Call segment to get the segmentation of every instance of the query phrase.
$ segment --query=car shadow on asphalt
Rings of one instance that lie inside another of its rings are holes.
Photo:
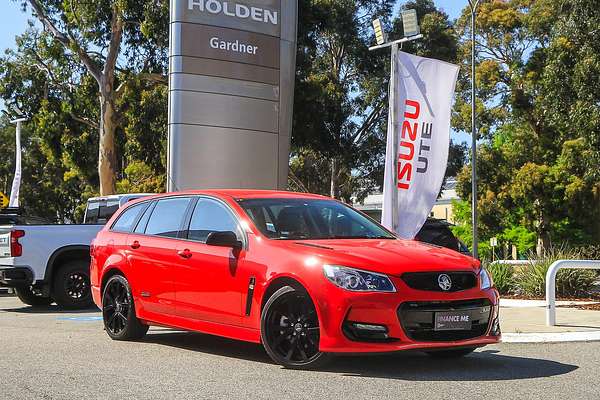
[[[566,374],[578,369],[577,366],[544,359],[504,355],[496,350],[481,349],[468,356],[458,359],[434,359],[420,352],[401,352],[383,355],[347,356],[338,357],[319,371],[347,376],[367,377],[415,381],[496,381],[526,379],[549,377]],[[145,342],[180,348],[187,350],[269,364],[274,364],[260,345],[213,336],[189,332],[169,331],[152,331],[144,338]]]
[[[7,312],[23,314],[70,314],[93,313],[99,313],[100,311],[97,307],[93,307],[85,309],[63,309],[55,304],[47,306],[31,306],[23,305],[23,307],[6,309],[0,309],[0,312]]]

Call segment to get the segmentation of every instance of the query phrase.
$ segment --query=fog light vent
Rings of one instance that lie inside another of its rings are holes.
[[[355,341],[367,341],[365,342],[374,341],[374,342],[381,341],[395,340],[389,337],[387,328],[385,325],[371,324],[367,323],[346,321],[343,327],[343,331],[348,338]]]

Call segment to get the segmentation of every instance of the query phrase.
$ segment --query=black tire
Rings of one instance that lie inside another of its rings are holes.
[[[447,359],[460,358],[468,355],[472,353],[477,348],[463,348],[459,349],[448,350],[430,351],[425,353],[434,358],[443,359]]]
[[[28,305],[36,307],[48,306],[54,301],[49,297],[44,297],[34,293],[30,287],[18,287],[20,288],[15,288],[15,292],[20,301]]]
[[[106,284],[102,296],[102,312],[105,330],[111,339],[116,340],[138,340],[144,337],[150,326],[142,324],[136,315],[134,302],[129,284],[126,278],[120,275],[113,275]]]
[[[289,286],[285,286],[276,291],[268,300],[264,307],[261,318],[261,337],[262,343],[268,355],[277,363],[287,368],[296,369],[314,369],[322,366],[332,359],[331,355],[319,351],[319,345],[320,329],[315,307],[310,298],[306,292]]]
[[[66,309],[83,309],[92,308],[93,302],[90,286],[89,262],[82,260],[74,260],[59,267],[54,274],[52,292],[52,296],[58,305]]]

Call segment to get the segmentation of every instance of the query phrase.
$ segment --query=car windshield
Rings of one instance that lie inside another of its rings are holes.
[[[266,236],[273,239],[286,240],[341,239],[396,239],[393,235],[378,224],[355,210],[337,201],[322,199],[304,199],[270,198],[268,199],[242,199],[238,202],[259,230]]]

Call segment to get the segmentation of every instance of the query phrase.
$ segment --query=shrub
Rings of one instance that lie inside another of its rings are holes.
[[[530,253],[529,257],[529,263],[518,271],[514,277],[514,283],[516,292],[527,296],[538,297],[545,296],[545,282],[546,274],[551,264],[556,261],[562,259],[577,259],[581,258],[580,253],[576,250],[560,247],[546,250],[543,256],[537,257],[534,253]],[[558,272],[556,283],[556,295],[562,297],[576,297],[589,295],[592,287],[597,277],[596,273],[592,270],[585,270],[565,269]]]
[[[490,264],[485,267],[492,277],[494,283],[498,291],[502,294],[506,294],[512,291],[514,284],[514,275],[515,273],[513,267],[509,265],[494,264]]]

